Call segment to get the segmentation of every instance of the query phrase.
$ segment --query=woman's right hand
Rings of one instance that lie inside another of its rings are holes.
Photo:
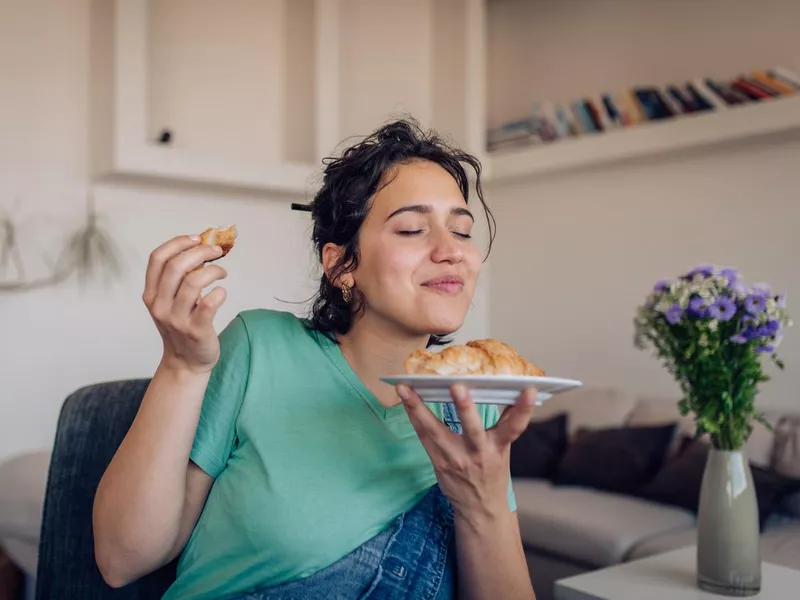
[[[179,236],[165,243],[151,253],[147,269],[143,299],[163,339],[164,351],[162,362],[165,366],[199,373],[211,371],[218,360],[220,351],[218,338],[213,326],[214,315],[227,297],[224,288],[217,287],[203,297],[201,291],[216,281],[228,276],[223,268],[215,264],[203,265],[208,261],[219,257],[223,251],[217,246],[201,245],[199,236]]]

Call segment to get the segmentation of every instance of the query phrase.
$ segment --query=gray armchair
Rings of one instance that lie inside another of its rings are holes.
[[[119,589],[110,588],[104,581],[95,562],[92,526],[92,509],[95,492],[103,473],[132,423],[150,380],[131,380],[98,384],[80,389],[68,397],[62,406],[50,464],[43,512],[37,573],[36,600],[151,600],[162,596],[175,577],[175,561],[139,580]]]

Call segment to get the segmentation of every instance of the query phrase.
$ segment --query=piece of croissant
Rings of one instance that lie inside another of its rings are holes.
[[[220,246],[222,250],[222,254],[214,260],[221,258],[227,255],[234,246],[237,233],[236,225],[232,225],[224,228],[210,228],[204,231],[200,236],[201,243],[207,245],[216,245]]]

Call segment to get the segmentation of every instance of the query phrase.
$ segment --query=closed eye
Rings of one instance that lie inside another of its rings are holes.
[[[417,235],[422,233],[424,231],[421,229],[417,230],[404,230],[398,231],[399,236],[400,235],[407,236],[412,236]]]
[[[472,235],[467,233],[453,232],[455,235],[464,239],[471,239],[472,237]]]

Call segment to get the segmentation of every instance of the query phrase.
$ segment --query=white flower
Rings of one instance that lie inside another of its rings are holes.
[[[708,327],[710,331],[714,332],[717,331],[718,327],[718,320],[714,319],[715,320],[710,320],[708,323]]]

